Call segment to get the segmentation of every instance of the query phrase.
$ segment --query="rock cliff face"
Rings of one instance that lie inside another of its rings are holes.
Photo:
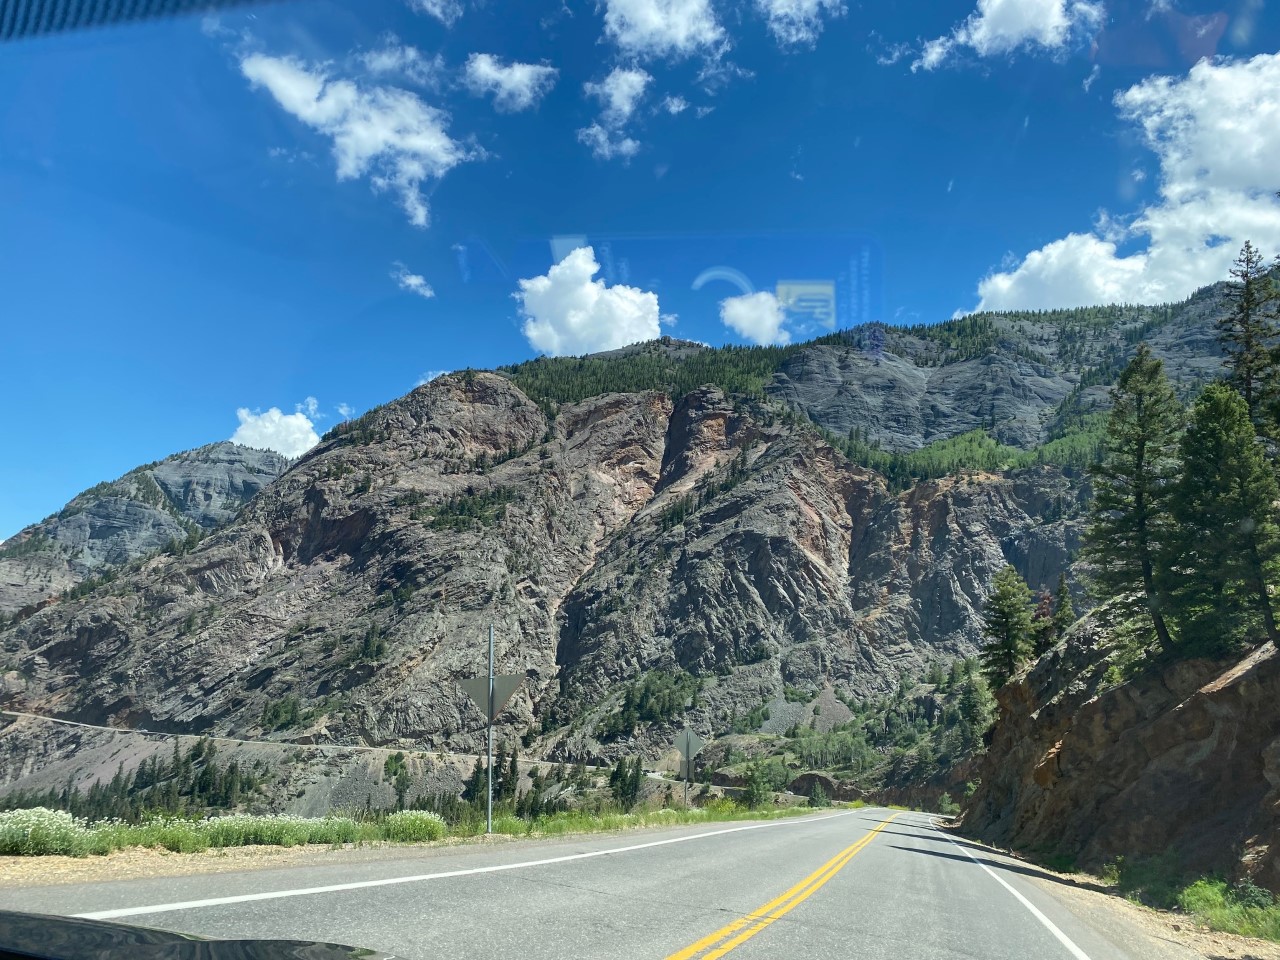
[[[254,495],[283,472],[288,462],[279,454],[223,442],[186,452],[134,470],[114,481],[100,484],[76,497],[59,513],[24,529],[0,547],[0,614],[8,614],[57,594],[108,568],[118,566],[162,548],[172,540],[184,540],[194,531],[208,531],[230,520]]]
[[[902,670],[919,673],[930,659],[975,652],[977,612],[988,579],[1007,559],[1019,563],[1038,586],[1057,578],[1080,531],[1072,514],[1044,523],[1035,512],[1072,485],[1052,468],[939,480],[893,495],[876,474],[850,464],[805,426],[707,387],[674,402],[666,394],[611,394],[562,407],[553,421],[503,376],[467,373],[442,378],[367,416],[315,450],[255,497],[236,519],[183,556],[158,556],[81,599],[56,602],[3,631],[6,704],[84,721],[162,730],[468,749],[479,744],[479,716],[453,682],[483,669],[485,626],[496,623],[499,670],[527,677],[501,721],[511,737],[542,729],[545,752],[602,755],[663,745],[672,730],[659,722],[634,743],[605,738],[598,727],[618,705],[622,684],[654,669],[682,670],[704,679],[697,705],[685,718],[708,736],[789,686],[866,694],[887,692]],[[275,735],[270,705],[298,697],[302,724]]]
[[[1076,858],[1082,866],[1095,868],[1119,856],[1137,858],[1173,852],[1190,872],[1252,877],[1255,882],[1280,893],[1280,656],[1270,643],[1233,662],[1183,661],[1118,685],[1109,685],[1105,633],[1086,620],[1068,638],[1068,643],[1042,658],[1027,675],[1008,684],[998,695],[1001,713],[987,754],[976,772],[982,783],[964,812],[964,830],[983,840],[1035,853]]]
[[[1105,410],[1108,390],[1133,345],[1141,338],[1165,364],[1167,375],[1185,393],[1219,374],[1223,366],[1213,321],[1227,309],[1227,283],[1201,289],[1185,302],[1162,307],[1109,307],[1090,313],[1044,311],[1015,314],[975,315],[941,335],[938,328],[887,328],[877,348],[867,327],[851,331],[802,347],[782,363],[767,391],[840,437],[855,429],[888,451],[903,452],[982,427],[1010,446],[1029,448],[1048,439],[1064,414]]]

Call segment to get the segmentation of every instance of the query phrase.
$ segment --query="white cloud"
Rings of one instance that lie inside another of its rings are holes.
[[[463,6],[460,0],[408,0],[409,6],[417,12],[429,15],[442,22],[446,27],[451,26],[463,15]]]
[[[441,54],[428,59],[418,48],[400,42],[394,34],[387,34],[381,47],[362,53],[358,58],[367,71],[374,75],[398,76],[420,86],[437,87],[446,68]]]
[[[752,293],[728,298],[720,302],[720,314],[722,322],[740,335],[759,345],[773,344],[782,345],[790,342],[790,334],[784,327],[786,320],[786,311],[773,292],[766,291]]]
[[[810,45],[815,43],[823,28],[823,14],[835,17],[843,15],[846,11],[843,0],[756,0],[756,7],[766,18],[768,26],[778,42],[785,45],[796,44]]]
[[[617,131],[607,130],[598,123],[594,123],[589,126],[578,130],[576,135],[579,142],[591,148],[592,154],[598,159],[605,160],[618,159],[629,160],[637,154],[641,146],[639,142]]]
[[[603,105],[601,121],[608,126],[620,126],[629,120],[645,93],[647,86],[654,78],[642,69],[617,67],[601,83],[589,82],[583,85],[587,94],[596,97]]]
[[[466,84],[473,94],[482,95],[490,93],[494,94],[494,107],[500,111],[515,112],[533,107],[554,86],[558,72],[556,68],[546,65],[516,62],[505,65],[495,56],[485,53],[472,53],[468,59],[465,69]]]
[[[403,262],[396,261],[390,274],[401,290],[415,294],[426,299],[435,298],[434,290],[428,283],[423,276],[411,273]]]
[[[602,109],[599,121],[577,131],[578,141],[590,147],[595,158],[606,160],[617,158],[628,160],[638,152],[640,143],[628,135],[623,129],[635,112],[653,78],[650,74],[639,68],[616,67],[602,82],[586,82],[583,91],[601,101]]]
[[[431,370],[421,374],[414,387],[421,386],[449,373],[451,371],[445,370]]]
[[[325,415],[319,413],[319,402],[314,396],[307,396],[303,403],[296,405],[297,412],[305,412],[310,419],[314,420]]]
[[[1095,83],[1101,72],[1101,68],[1099,64],[1094,64],[1089,74],[1082,83],[1083,88],[1086,93],[1090,91],[1091,87]]]
[[[337,412],[344,420],[349,419],[354,412],[354,408],[344,402],[345,403],[339,403],[336,407]]]
[[[285,111],[332,140],[339,181],[368,176],[375,191],[392,190],[398,194],[403,208],[413,226],[425,227],[429,219],[427,203],[422,189],[424,182],[441,177],[453,167],[478,155],[449,137],[446,131],[448,116],[407,91],[381,86],[363,87],[350,80],[330,80],[323,66],[310,66],[293,57],[273,57],[257,53],[243,57],[240,70],[253,86],[265,88]]]
[[[534,348],[547,355],[573,355],[613,349],[632,343],[657,338],[662,334],[657,294],[624,285],[607,286],[603,280],[592,279],[600,268],[589,245],[573,250],[543,276],[519,280],[519,290],[514,294],[524,318],[523,333]]]
[[[662,109],[666,110],[670,115],[677,115],[689,108],[690,104],[683,96],[674,96],[668,95],[663,100],[660,105]]]
[[[1280,154],[1280,54],[1266,54],[1247,60],[1201,60],[1184,77],[1152,77],[1114,96],[1121,116],[1137,124],[1159,163],[1159,198],[1130,216],[1115,217],[1103,212],[1091,233],[1073,233],[1028,254],[1019,262],[987,276],[979,283],[979,310],[1096,304],[1120,301],[1154,303],[1180,299],[1200,286],[1226,278],[1230,265],[1246,238],[1266,251],[1280,250],[1280,204],[1273,194],[1280,189],[1280,168],[1273,159]],[[1145,248],[1122,256],[1116,243],[1145,239]]]
[[[912,71],[937,69],[956,48],[967,47],[983,57],[1012,53],[1023,48],[1039,47],[1051,51],[1059,51],[1078,38],[1091,35],[1101,27],[1105,12],[1104,4],[1090,0],[978,0],[977,9],[949,35],[925,42],[920,56],[912,65]]]
[[[291,459],[299,457],[320,442],[313,423],[301,409],[293,414],[283,414],[280,409],[273,407],[264,412],[251,411],[247,408],[238,408],[239,426],[231,438],[231,442],[258,449],[273,450]]]
[[[641,56],[682,58],[700,52],[716,55],[726,42],[726,35],[717,20],[709,0],[603,0],[605,32],[625,53]]]

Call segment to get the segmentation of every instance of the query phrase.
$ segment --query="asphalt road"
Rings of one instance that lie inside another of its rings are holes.
[[[806,960],[971,960],[1159,960],[1196,955],[1149,938],[1109,910],[1085,907],[1044,873],[937,830],[928,815],[868,808],[765,823],[709,825],[562,840],[387,851],[387,857],[325,865],[184,877],[0,890],[0,908],[93,917],[220,938],[281,938],[328,941],[379,949],[405,958],[593,958],[802,958]]]

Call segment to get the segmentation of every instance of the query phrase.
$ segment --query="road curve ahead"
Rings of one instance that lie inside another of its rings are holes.
[[[721,824],[562,840],[387,851],[386,856],[299,867],[183,877],[0,890],[0,908],[85,916],[221,938],[282,938],[346,943],[388,952],[412,960],[439,958],[607,958],[859,960],[1161,960],[1195,955],[1152,940],[1108,911],[1090,910],[1037,870],[937,830],[929,815],[867,808],[764,823]]]

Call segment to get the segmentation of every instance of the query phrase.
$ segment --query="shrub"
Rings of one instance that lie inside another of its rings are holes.
[[[437,814],[427,811],[401,811],[388,816],[383,824],[383,834],[387,840],[402,842],[414,842],[433,841],[441,839],[447,834],[447,828],[444,819]]]
[[[945,792],[939,797],[938,804],[938,812],[943,815],[947,816],[951,816],[959,812],[960,807],[952,798],[949,793]]]
[[[31,809],[10,811],[0,815],[0,855],[40,855],[55,854],[82,856],[89,852],[89,834],[82,822],[75,820],[69,813],[40,807]]]
[[[497,834],[517,836],[527,835],[532,830],[532,823],[519,817],[511,815],[503,815],[495,818],[493,824],[493,832]]]

